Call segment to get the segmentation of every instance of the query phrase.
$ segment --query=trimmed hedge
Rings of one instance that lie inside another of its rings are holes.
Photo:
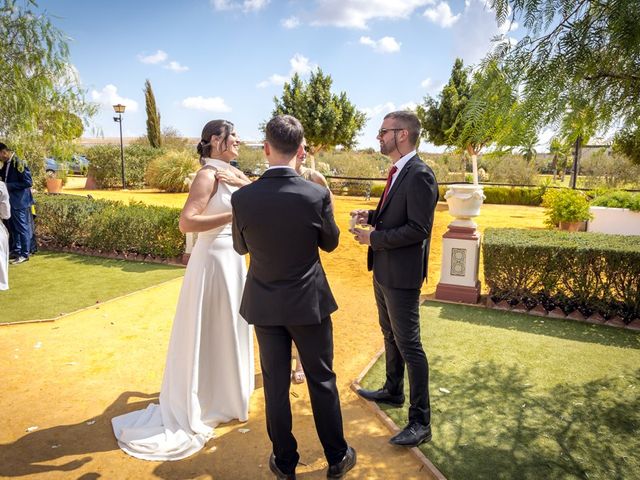
[[[542,198],[546,190],[546,187],[529,187],[507,186],[491,186],[485,185],[483,190],[486,197],[484,204],[504,204],[513,205],[540,206],[542,202]],[[440,199],[443,200],[448,187],[448,185],[439,185]]]
[[[572,233],[561,231],[506,229],[489,228],[485,231],[483,243],[485,281],[490,289],[490,294],[494,302],[506,300],[513,305],[521,302],[531,309],[540,303],[548,312],[558,307],[568,314],[576,309],[586,316],[598,312],[606,319],[619,315],[627,323],[640,316],[640,237],[591,233]]]
[[[38,217],[36,226],[39,239],[43,244],[58,248],[63,247],[77,248],[84,247],[102,252],[147,255],[163,258],[170,258],[182,255],[185,248],[185,238],[178,228],[180,209],[135,203],[128,205],[118,202],[68,195],[58,195],[38,194],[36,197]]]
[[[626,208],[636,212],[640,212],[640,193],[635,193],[623,191],[610,191],[597,196],[591,201],[591,205],[613,208]]]

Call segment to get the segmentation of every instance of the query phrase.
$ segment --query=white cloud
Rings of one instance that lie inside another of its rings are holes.
[[[296,53],[290,60],[291,69],[290,72],[290,76],[296,73],[300,75],[305,75],[309,73],[317,67],[317,65],[309,63],[309,59],[303,56],[302,54]]]
[[[161,50],[157,50],[156,54],[145,56],[141,54],[138,55],[138,59],[143,63],[148,64],[158,64],[164,62],[168,57],[167,53]]]
[[[261,81],[257,85],[258,88],[265,88],[271,85],[282,86],[296,73],[301,76],[304,76],[310,73],[314,70],[318,68],[318,65],[310,63],[309,59],[301,54],[297,53],[289,60],[291,67],[288,76],[277,74],[273,74],[266,80]]]
[[[433,22],[439,25],[444,28],[448,28],[454,25],[460,18],[461,14],[453,15],[451,10],[449,4],[443,1],[441,2],[433,8],[426,9],[423,15]]]
[[[206,97],[199,96],[195,97],[188,97],[182,100],[180,104],[186,109],[201,110],[220,113],[230,112],[232,109],[226,104],[224,99],[220,97]]]
[[[386,36],[376,41],[367,36],[361,36],[360,39],[360,43],[364,45],[371,46],[376,52],[381,53],[391,53],[398,52],[400,49],[401,43],[396,41],[393,37]]]
[[[168,58],[168,54],[162,50],[156,50],[158,51],[154,54],[146,56],[139,54],[138,57],[139,61],[146,64],[161,64],[165,62]],[[178,61],[170,61],[163,65],[164,68],[175,72],[183,72],[189,70],[189,67],[181,65]]]
[[[272,74],[268,79],[263,81],[259,83],[258,84],[257,86],[261,88],[265,88],[270,85],[278,85],[276,86],[284,85],[289,79],[289,77],[276,74]]]
[[[136,112],[138,109],[138,103],[134,100],[122,97],[117,93],[117,87],[112,84],[107,84],[101,91],[93,90],[91,92],[92,101],[96,102],[106,107],[112,108],[113,105],[120,104],[124,104],[129,112]]]
[[[299,18],[295,16],[292,16],[285,19],[281,20],[281,23],[284,28],[289,29],[294,29],[300,26],[300,22]]]
[[[428,90],[433,84],[433,82],[431,78],[426,78],[426,79],[422,81],[420,85],[424,88]]]
[[[408,19],[417,7],[434,4],[435,0],[317,0],[318,8],[311,16],[314,20],[311,25],[324,25],[347,28],[367,29],[369,21],[380,19]]]
[[[270,0],[245,0],[242,5],[243,9],[245,12],[252,11],[258,11],[266,7],[268,4]]]
[[[463,58],[466,65],[476,64],[489,52],[496,46],[491,42],[492,38],[498,35],[505,35],[519,27],[517,23],[511,24],[507,23],[498,28],[495,16],[495,12],[486,6],[483,0],[468,0],[460,20],[452,27],[453,51],[454,56]],[[506,36],[505,41],[512,42],[516,40]]]
[[[367,115],[368,118],[371,119],[384,115],[388,113],[396,110],[395,104],[392,102],[387,102],[385,103],[376,105],[372,107],[365,107],[360,110]]]
[[[211,0],[211,3],[215,10],[222,11],[227,11],[232,10],[241,9],[245,12],[258,11],[265,8],[270,2],[270,0],[246,0],[242,1],[224,0]]]
[[[164,65],[164,68],[177,72],[181,72],[188,71],[189,67],[181,65],[179,62],[175,61],[170,61],[168,64]]]
[[[399,110],[408,110],[415,111],[418,105],[418,104],[412,101],[410,101],[400,105]]]

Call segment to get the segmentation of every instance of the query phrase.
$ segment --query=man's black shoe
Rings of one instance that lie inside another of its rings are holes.
[[[345,455],[343,459],[339,463],[334,465],[330,465],[327,472],[327,478],[336,479],[342,478],[344,475],[356,465],[356,452],[353,448],[349,446]]]
[[[404,405],[405,399],[404,394],[396,395],[390,394],[385,388],[377,390],[370,390],[360,389],[356,392],[363,398],[380,403],[384,403],[396,407],[400,407]]]
[[[278,480],[295,480],[296,478],[295,472],[293,473],[287,474],[281,471],[277,465],[275,461],[275,455],[272,453],[269,459],[269,468],[275,475]]]
[[[410,422],[404,429],[389,440],[389,443],[400,446],[414,447],[426,442],[429,442],[432,438],[432,434],[430,425],[426,425],[426,426],[416,422]]]
[[[29,260],[29,258],[28,257],[20,256],[15,259],[9,262],[14,265],[23,263]]]
[[[9,255],[9,259],[12,260],[14,260],[18,258],[19,257],[18,253],[14,252],[11,252]]]

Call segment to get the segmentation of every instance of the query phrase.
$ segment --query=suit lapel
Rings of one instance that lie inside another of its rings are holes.
[[[378,206],[378,212],[377,216],[381,215],[389,204],[393,196],[408,173],[417,157],[417,155],[409,160],[401,170],[398,176],[394,182],[387,196],[385,203],[381,206],[379,202]],[[380,202],[383,200],[381,198]]]

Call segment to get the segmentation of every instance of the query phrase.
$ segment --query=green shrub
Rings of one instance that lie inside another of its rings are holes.
[[[251,148],[245,145],[240,145],[239,154],[237,159],[240,171],[249,172],[255,174],[259,174],[263,173],[267,166],[267,161],[262,148]]]
[[[169,151],[162,155],[154,159],[148,164],[145,176],[146,184],[151,187],[163,190],[169,192],[184,192],[188,191],[188,186],[185,182],[185,178],[190,174],[198,170],[200,166],[197,156],[193,152],[183,151]]]
[[[175,208],[145,205],[141,203],[126,205],[119,202],[99,200],[79,196],[38,194],[36,197],[38,217],[36,226],[39,238],[47,245],[55,247],[86,247],[104,252],[150,255],[163,258],[176,257],[184,252],[185,238],[178,228],[180,209]]]
[[[532,187],[490,186],[486,185],[483,189],[486,198],[484,203],[489,204],[503,204],[514,205],[539,206],[542,202],[543,195],[547,187]],[[448,187],[447,185],[439,185],[440,200],[444,200],[444,195]]]
[[[547,218],[544,222],[552,229],[561,222],[577,222],[589,220],[592,216],[589,212],[589,203],[585,194],[577,190],[562,188],[564,189],[549,189],[543,196],[543,200],[542,204],[546,209],[545,214]]]
[[[89,170],[88,174],[94,177],[99,188],[113,188],[122,186],[121,161],[120,150],[119,146],[111,145],[98,145],[87,150],[87,157],[89,161]],[[124,152],[125,166],[125,174],[126,186],[129,188],[142,188],[144,185],[144,173],[149,162],[163,153],[161,149],[156,149],[143,145],[131,145],[126,147]]]
[[[614,208],[625,208],[636,212],[640,212],[640,193],[636,193],[621,191],[610,191],[597,196],[591,201],[591,205]]]
[[[506,300],[515,303],[522,302],[530,308],[540,303],[548,311],[559,306],[566,314],[576,309],[587,316],[596,311],[606,318],[618,314],[627,322],[640,317],[640,237],[589,233],[571,233],[559,231],[506,229],[487,228],[484,235],[483,246],[485,280],[494,301]]]

